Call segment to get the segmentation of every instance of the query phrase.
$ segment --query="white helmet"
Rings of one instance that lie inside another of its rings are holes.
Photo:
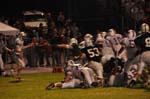
[[[96,42],[94,43],[98,44],[102,44],[103,39],[101,34],[99,32],[97,35]]]
[[[87,46],[93,46],[94,45],[92,39],[88,38],[90,39],[83,40],[85,41],[85,46],[89,47]]]
[[[107,32],[103,31],[102,33],[101,31],[101,35],[104,39],[107,34]]]
[[[129,39],[135,39],[136,37],[136,32],[134,30],[130,29],[129,28],[128,33],[127,35]]]
[[[91,34],[87,33],[87,35],[86,33],[84,37],[85,45],[86,46],[93,46],[93,41],[92,40],[93,36]]]
[[[144,32],[142,33],[146,32],[150,32],[149,25],[147,23],[143,23],[141,26],[141,32]]]
[[[108,32],[109,36],[112,36],[116,34],[116,30],[114,29],[109,29]]]
[[[107,32],[101,32],[97,34],[96,43],[98,44],[102,44],[105,39],[105,37]]]
[[[98,33],[96,37],[97,38],[102,38],[102,37],[101,33]]]
[[[84,40],[88,39],[92,39],[93,37],[91,34],[87,33],[86,35],[85,33]]]
[[[78,40],[75,38],[71,38],[70,41],[70,45],[77,44],[78,44]]]
[[[79,48],[81,49],[85,48],[85,41],[83,41],[79,43]]]
[[[67,66],[72,66],[76,63],[72,60],[68,60],[67,62]]]
[[[20,34],[18,35],[22,36],[26,36],[26,33],[22,31],[18,33]]]

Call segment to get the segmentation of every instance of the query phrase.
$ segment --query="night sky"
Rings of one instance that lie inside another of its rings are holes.
[[[29,10],[41,10],[47,12],[51,11],[52,15],[58,15],[59,10],[60,11],[64,11],[66,17],[71,17],[72,19],[76,19],[77,22],[78,20],[80,24],[83,24],[83,26],[88,24],[89,27],[87,28],[91,28],[92,25],[96,25],[93,27],[101,27],[116,26],[120,29],[122,28],[118,27],[122,25],[121,20],[122,20],[121,17],[123,14],[122,10],[121,9],[121,5],[120,1],[122,0],[1,0],[0,7],[0,16],[9,16],[21,14],[22,11]],[[145,0],[145,2],[146,2],[150,1],[150,0]],[[148,4],[147,6],[149,6]]]
[[[114,5],[116,0],[1,0],[0,7],[0,15],[7,14],[15,14],[20,12],[24,10],[30,10],[34,9],[39,10],[46,10],[55,12],[60,10],[64,10],[66,13],[70,13],[72,15],[85,16],[89,17],[94,16],[98,16],[99,14],[103,14],[99,11],[101,10],[102,12],[103,8],[103,3],[105,6],[107,1],[108,2],[107,6],[113,6],[115,7],[115,5]]]
[[[76,19],[76,21],[80,21],[81,25],[83,23],[84,25],[91,24],[89,27],[90,28],[93,23],[94,25],[100,27],[99,25],[103,25],[101,27],[105,27],[104,25],[108,26],[109,24],[114,25],[118,22],[114,19],[115,17],[118,21],[117,14],[116,14],[119,10],[119,8],[117,8],[119,4],[118,0],[2,0],[0,1],[4,3],[0,3],[0,15],[4,15],[8,16],[21,14],[22,11],[29,10],[36,10],[49,11],[56,15],[60,10],[64,11],[65,15],[74,19]]]
[[[62,8],[62,11],[65,7],[66,2],[65,4],[65,2],[68,0],[2,0],[0,1],[4,3],[0,3],[0,10],[1,14],[0,12],[1,15],[6,14],[11,14],[9,15],[14,14],[15,14],[19,13],[24,10],[30,10],[34,9],[39,10],[52,10],[50,9],[55,10],[61,10]]]

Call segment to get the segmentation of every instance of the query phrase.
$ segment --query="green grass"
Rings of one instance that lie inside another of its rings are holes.
[[[50,82],[61,81],[63,78],[64,77],[62,73],[44,73],[40,74],[26,74],[22,75],[24,80],[22,82],[18,83],[11,83],[9,82],[15,79],[11,77],[0,77],[0,99],[150,99],[150,91],[145,89],[140,88],[138,89],[120,88],[111,87],[103,88],[97,88],[79,89],[61,89],[57,88],[50,90],[45,90],[45,88]]]

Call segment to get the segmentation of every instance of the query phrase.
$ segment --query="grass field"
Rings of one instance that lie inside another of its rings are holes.
[[[9,82],[15,79],[11,77],[0,77],[0,99],[150,99],[150,90],[148,90],[140,88],[133,89],[125,88],[117,88],[113,87],[101,88],[97,88],[79,89],[60,89],[58,88],[50,90],[45,90],[45,88],[50,82],[61,81],[63,78],[63,74],[61,73],[42,73],[38,74],[26,74],[22,75],[24,80],[22,82],[16,83]]]

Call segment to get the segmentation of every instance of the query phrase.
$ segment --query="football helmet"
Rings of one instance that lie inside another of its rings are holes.
[[[127,37],[130,39],[135,39],[136,37],[136,32],[134,30],[130,29],[128,31]]]
[[[115,35],[116,34],[116,30],[112,28],[108,30],[108,35],[111,36]]]
[[[145,33],[146,32],[150,32],[149,25],[147,23],[143,23],[141,26],[141,32]]]
[[[71,38],[70,41],[70,45],[78,44],[78,40],[75,38]]]
[[[22,38],[26,36],[26,33],[22,31],[23,32],[19,32],[17,36],[17,37],[22,39]]]
[[[85,48],[85,41],[83,41],[79,43],[79,48],[81,49]]]
[[[88,39],[92,39],[93,37],[91,34],[87,33],[86,35],[85,33],[84,40]]]
[[[22,36],[26,36],[26,33],[22,31],[23,32],[18,33]]]
[[[96,42],[94,43],[98,44],[102,44],[104,39],[105,38],[103,38],[101,33],[98,33],[96,38]]]
[[[72,66],[76,63],[72,60],[68,60],[67,62],[67,66]]]
[[[85,45],[86,47],[91,46],[93,46],[94,45],[92,39],[88,38],[90,39],[85,39]]]
[[[88,34],[85,34],[84,39],[85,43],[85,46],[93,46],[93,40],[92,42],[93,36],[91,34],[87,33]]]
[[[106,38],[105,37],[107,34],[108,33],[104,31],[102,32],[101,33],[102,38]]]

